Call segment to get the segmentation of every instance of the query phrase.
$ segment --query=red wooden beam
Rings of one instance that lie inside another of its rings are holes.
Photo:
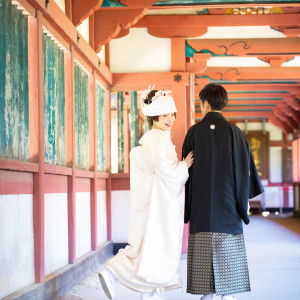
[[[201,71],[201,75],[207,76],[212,79],[217,80],[276,80],[285,79],[287,80],[300,79],[300,75],[299,68],[291,67],[270,68],[268,67],[232,67],[234,68],[226,67],[211,67],[202,72]]]
[[[285,102],[281,103],[278,106],[284,113],[285,114],[292,118],[299,124],[300,124],[300,112],[296,110],[295,110]]]
[[[74,25],[77,26],[85,19],[93,14],[93,12],[99,10],[103,2],[103,0],[72,0],[72,6],[71,4],[72,12],[72,19],[71,19]]]
[[[123,10],[125,9],[113,10],[108,11],[102,10],[96,11],[94,15],[94,43],[95,51],[99,52],[102,46],[103,45],[109,43],[110,40],[117,37],[120,33],[122,29],[126,30],[136,23],[138,20],[144,16],[147,10],[146,8],[141,8],[139,9],[129,9]],[[127,31],[124,33],[126,34],[129,32]]]
[[[189,73],[185,72],[168,72],[164,73],[117,73],[113,74],[113,84],[111,88],[112,91],[141,91],[148,87],[149,84],[153,85],[154,83],[155,88],[167,90],[171,90],[171,86],[174,82],[174,84],[182,84],[189,85]]]
[[[269,39],[263,38],[265,39],[191,39],[187,40],[188,45],[198,52],[204,49],[206,49],[215,54],[220,55],[233,55],[238,56],[253,55],[257,56],[263,54],[287,54],[291,55],[300,53],[300,42],[299,38],[290,38],[292,39],[280,38]]]
[[[299,127],[299,123],[298,123],[290,117],[283,112],[283,111],[278,108],[277,108],[273,110],[275,116],[283,121],[290,127],[294,129],[298,129]]]
[[[271,123],[282,130],[283,132],[288,133],[293,132],[293,128],[291,127],[283,121],[278,118],[274,115],[274,116],[269,118],[270,123]]]
[[[273,112],[255,111],[224,111],[221,113],[225,116],[224,117],[229,119],[231,118],[235,118],[237,117],[246,119],[255,117],[256,118],[268,118],[272,116],[273,116]],[[203,117],[202,113],[198,113],[200,112],[196,113],[196,119],[203,118]]]
[[[169,27],[174,28],[178,27],[189,28],[213,27],[234,26],[241,26],[241,24],[244,26],[268,26],[272,27],[277,26],[293,26],[300,23],[300,14],[275,14],[273,15],[181,15],[147,16],[138,22],[134,27]]]
[[[300,83],[292,83],[294,84],[288,83],[264,83],[263,81],[259,83],[245,83],[241,80],[238,84],[233,82],[228,84],[222,82],[222,86],[226,89],[228,93],[233,92],[247,92],[255,91],[253,92],[262,91],[272,91],[272,93],[276,93],[277,90],[279,92],[284,91],[288,91],[292,94],[296,94],[299,93],[300,95]],[[206,78],[196,78],[196,89],[195,93],[199,94],[200,90],[200,87],[204,87],[205,84],[209,83],[209,80]]]

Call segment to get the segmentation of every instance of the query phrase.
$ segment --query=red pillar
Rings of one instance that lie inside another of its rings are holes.
[[[91,249],[96,250],[98,245],[97,238],[97,139],[96,141],[97,134],[96,117],[97,119],[96,112],[97,114],[96,105],[96,76],[94,70],[93,74],[91,86],[89,90],[90,94],[89,99],[90,99],[89,112],[89,116],[91,117],[90,124],[90,148],[92,148],[91,155],[92,155],[90,164],[91,168],[94,172],[94,178],[91,179],[90,192],[90,198],[91,220]]]
[[[72,130],[72,148],[71,150],[72,154],[71,159],[72,175],[68,177],[68,234],[69,256],[69,263],[74,263],[76,260],[76,203],[75,199],[76,195],[75,190],[76,177],[75,176],[76,168],[75,145],[75,103],[74,80],[74,49],[71,45],[71,61],[70,68],[69,72],[71,81],[70,84],[71,91],[70,94],[71,110]]]
[[[43,282],[44,278],[44,107],[43,84],[43,43],[42,20],[42,15],[40,11],[37,11],[37,34],[38,78],[38,148],[39,155],[38,156],[39,164],[38,173],[34,173],[33,190],[33,211],[34,233],[34,250],[35,272],[35,278],[36,282]]]

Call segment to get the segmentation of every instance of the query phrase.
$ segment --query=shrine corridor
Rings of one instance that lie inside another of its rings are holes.
[[[266,218],[254,215],[249,226],[245,226],[245,234],[252,292],[237,295],[239,300],[300,300],[300,286],[299,282],[300,276],[300,219],[289,217],[270,217]],[[100,285],[97,275],[97,270],[96,270],[70,290],[66,295],[56,300],[77,300],[81,299],[88,300],[101,300],[107,299]],[[192,299],[200,299],[200,296],[190,295],[185,293],[186,283],[186,255],[181,257],[181,262],[183,281],[183,290],[176,290],[163,293],[163,297],[167,300]],[[139,300],[139,293],[134,292],[118,284],[115,300]],[[221,297],[214,296],[214,300],[220,300]]]

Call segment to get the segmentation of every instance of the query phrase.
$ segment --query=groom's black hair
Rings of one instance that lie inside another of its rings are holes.
[[[199,95],[200,99],[204,104],[205,100],[207,100],[213,110],[223,110],[226,106],[228,102],[228,96],[226,91],[224,87],[220,85],[212,83],[208,83],[200,92]]]

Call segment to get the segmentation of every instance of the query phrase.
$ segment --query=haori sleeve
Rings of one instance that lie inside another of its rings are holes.
[[[156,135],[152,140],[152,146],[150,151],[151,155],[151,160],[153,165],[154,171],[162,180],[170,184],[180,186],[184,185],[189,176],[188,171],[188,167],[186,163],[182,161],[183,162],[178,162],[176,154],[174,147],[168,138],[162,135]]]
[[[235,187],[235,195],[237,207],[239,213],[245,224],[249,224],[250,220],[248,214],[248,204],[250,189],[250,152],[250,148],[245,138],[242,133],[237,129],[233,129],[233,155],[232,159],[233,163],[233,168]]]

